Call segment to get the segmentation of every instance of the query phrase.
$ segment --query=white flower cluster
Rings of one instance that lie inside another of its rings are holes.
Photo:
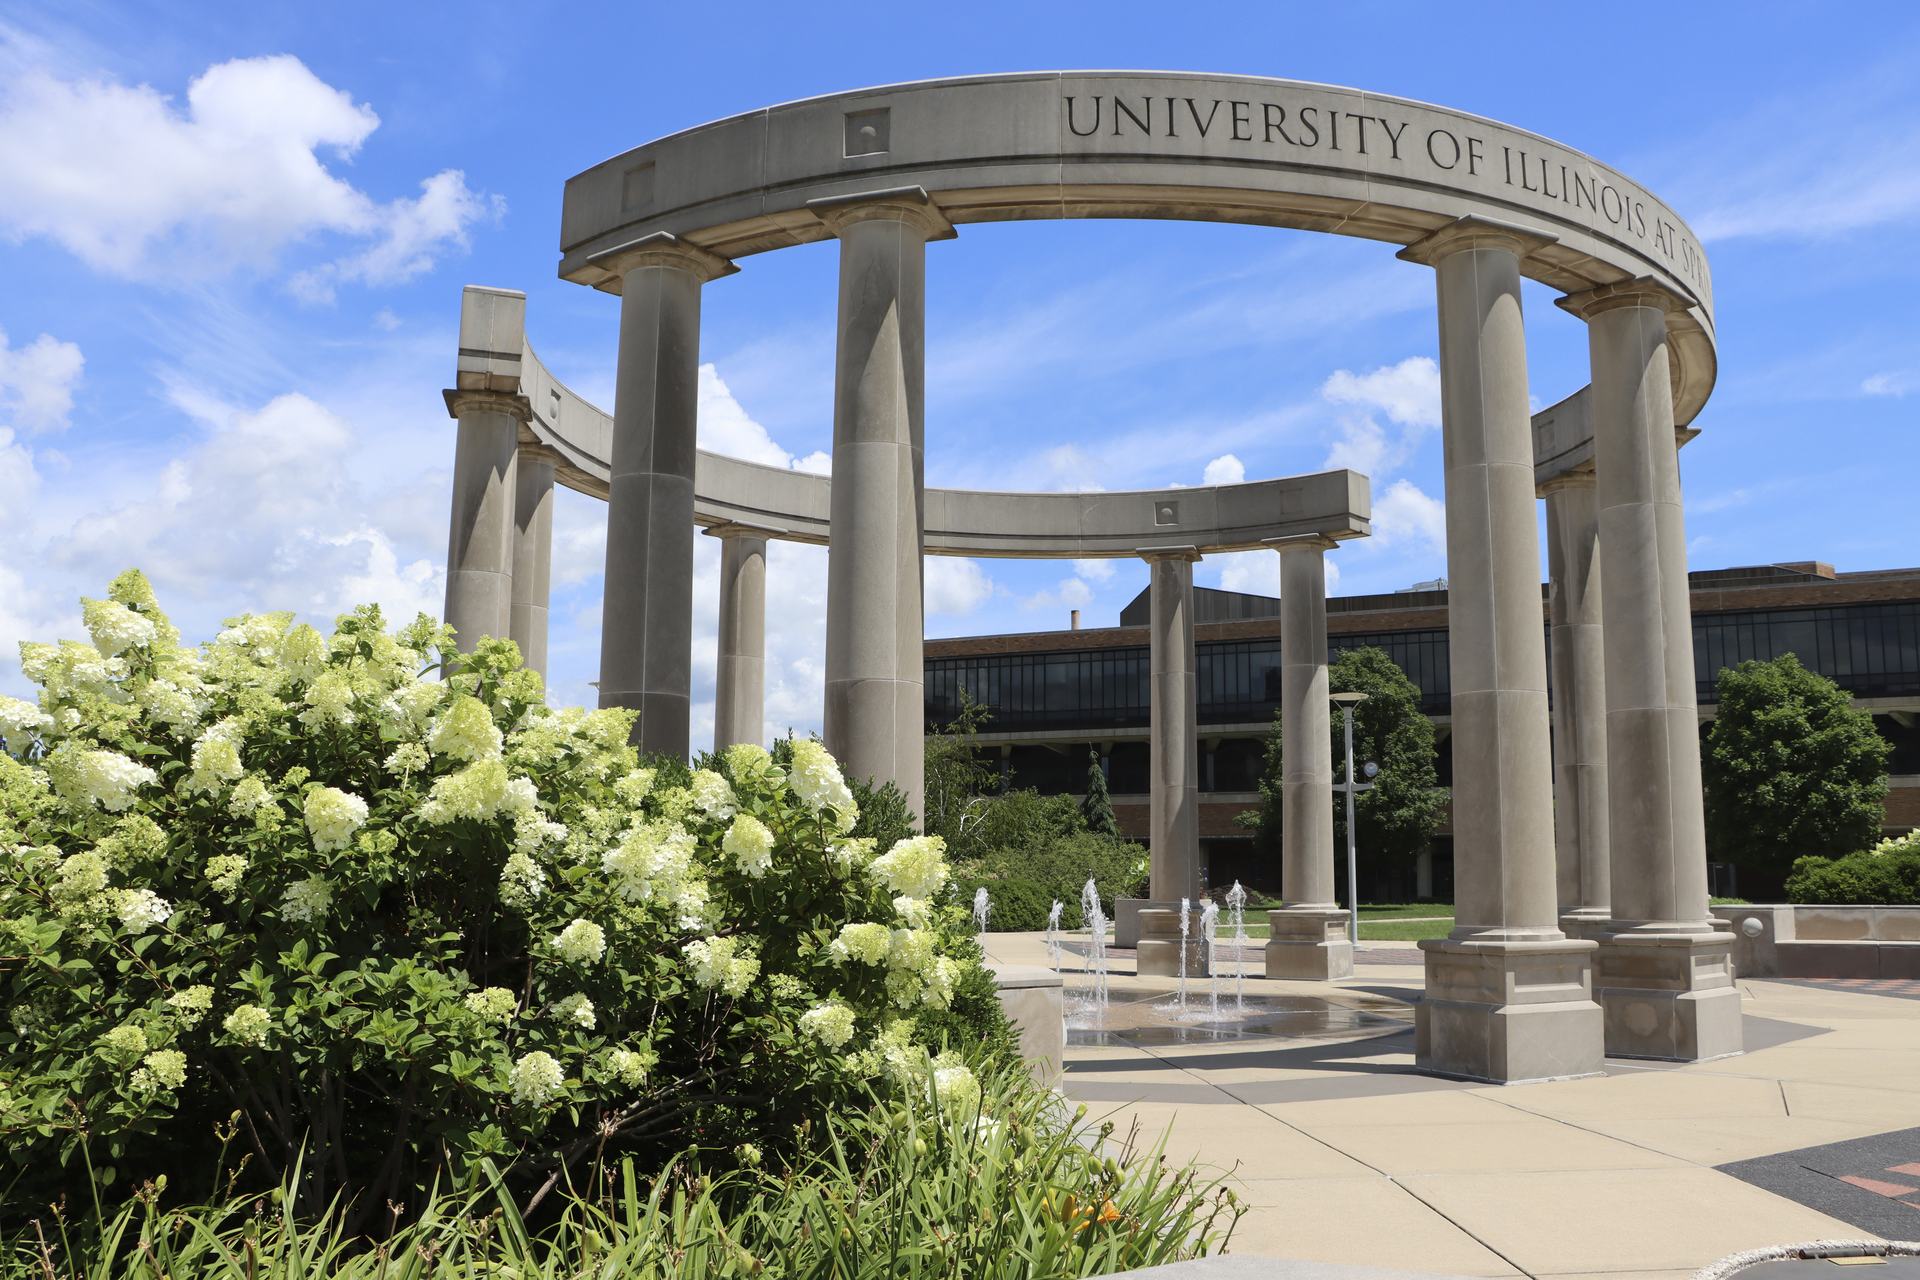
[[[584,993],[575,993],[555,1003],[552,1008],[553,1015],[562,1022],[591,1031],[596,1025],[596,1014],[591,1001]]]
[[[145,1053],[150,1045],[143,1030],[138,1025],[124,1024],[109,1031],[102,1038],[108,1047],[118,1053],[131,1056]]]
[[[638,806],[651,790],[657,770],[650,768],[632,770],[613,784],[613,789],[618,797],[630,806]]]
[[[584,919],[575,918],[552,942],[555,953],[566,962],[580,964],[596,962],[605,954],[606,944],[604,931],[599,925]]]
[[[464,695],[455,698],[434,721],[427,743],[435,753],[449,755],[472,762],[496,759],[501,755],[502,736],[485,704],[475,697]]]
[[[547,845],[564,845],[570,833],[564,824],[546,820],[534,808],[518,810],[515,815],[515,850],[522,854],[529,854]]]
[[[512,1020],[517,1007],[517,999],[510,990],[498,987],[490,987],[467,995],[463,1002],[466,1009],[485,1021],[504,1025]]]
[[[723,852],[733,857],[740,872],[752,878],[762,877],[772,867],[773,835],[764,825],[750,814],[742,814],[734,819],[723,839]]]
[[[171,679],[154,679],[138,692],[138,700],[153,721],[188,728],[197,723],[205,713],[206,703],[193,695],[200,689],[197,677],[192,680],[193,689]]]
[[[547,1052],[535,1050],[521,1057],[511,1068],[509,1080],[515,1103],[540,1106],[562,1093],[564,1085],[564,1074],[559,1063]]]
[[[344,848],[349,844],[354,834],[366,821],[369,807],[364,799],[332,787],[317,787],[307,794],[304,806],[305,821],[317,851],[325,853]]]
[[[131,1083],[136,1090],[146,1091],[158,1088],[177,1089],[184,1084],[187,1061],[184,1053],[177,1050],[158,1050],[146,1055],[143,1066],[134,1072]]]
[[[112,895],[113,908],[128,932],[137,935],[145,932],[148,928],[165,924],[175,914],[172,906],[152,890],[143,888],[114,891]]]
[[[509,857],[502,870],[499,893],[502,902],[511,907],[523,909],[538,899],[545,890],[547,876],[537,863],[525,854],[516,852]]]
[[[726,779],[714,771],[702,769],[694,772],[690,789],[695,806],[710,818],[723,821],[738,812],[738,801]]]
[[[250,1004],[240,1006],[225,1018],[222,1025],[225,1031],[240,1043],[256,1047],[264,1045],[268,1033],[271,1027],[272,1017],[266,1009]]]
[[[210,885],[229,900],[237,890],[248,865],[247,859],[242,855],[220,854],[209,859],[204,870]]]
[[[637,822],[618,843],[602,853],[601,865],[619,895],[634,902],[661,901],[675,910],[681,928],[690,929],[702,927],[709,900],[709,890],[694,862],[697,841],[678,821]]]
[[[920,899],[931,899],[943,888],[949,877],[949,869],[942,856],[945,850],[944,840],[938,836],[918,836],[899,840],[888,853],[874,860],[869,867],[870,872],[883,880],[892,892]]]
[[[303,624],[290,630],[281,642],[278,655],[279,665],[295,679],[312,682],[328,670],[330,656],[326,641],[312,625]]]
[[[526,778],[510,779],[504,761],[495,758],[480,760],[435,782],[428,799],[418,811],[423,819],[436,825],[443,825],[459,819],[485,820],[501,812],[516,812],[529,809],[537,803],[537,791],[531,780]]]
[[[701,986],[711,988],[718,987],[729,997],[738,999],[744,995],[753,978],[758,974],[760,966],[758,959],[738,954],[740,939],[733,937],[711,937],[688,944],[685,954],[692,967],[695,981]]]
[[[799,1021],[801,1032],[813,1035],[827,1048],[836,1050],[844,1046],[853,1035],[856,1021],[854,1011],[843,1003],[836,1002],[817,1006],[803,1014]]]
[[[204,985],[194,985],[176,992],[167,999],[167,1004],[174,1009],[182,1024],[189,1029],[195,1028],[211,1009],[213,992],[211,987]]]
[[[4,737],[8,751],[24,753],[32,743],[36,732],[54,727],[55,719],[32,704],[15,698],[0,695],[0,736]]]
[[[108,657],[116,656],[128,648],[151,645],[157,636],[156,624],[119,601],[82,598],[84,622],[99,652]]]
[[[657,1063],[657,1054],[651,1049],[630,1050],[622,1048],[613,1050],[607,1057],[607,1074],[631,1088],[637,1088],[643,1085],[649,1072]]]
[[[193,772],[182,788],[185,794],[216,793],[225,785],[241,778],[245,771],[238,749],[238,743],[244,736],[245,722],[229,716],[203,734],[195,743],[192,754]]]
[[[313,730],[336,724],[344,727],[354,725],[356,718],[351,709],[357,693],[346,671],[329,668],[309,685],[304,698],[308,708],[297,718]]]
[[[940,1066],[936,1064],[932,1076],[935,1098],[953,1117],[964,1120],[979,1110],[982,1093],[980,1083],[968,1067],[959,1064]]]
[[[87,851],[66,857],[61,864],[60,879],[53,888],[52,893],[55,900],[65,911],[80,908],[105,889],[107,881],[107,867],[105,859],[97,852]]]
[[[270,791],[263,779],[254,776],[245,778],[236,786],[228,804],[229,811],[236,816],[244,817],[271,810],[274,815],[280,814],[279,806],[273,802]]]
[[[294,922],[309,923],[323,919],[329,910],[333,897],[333,887],[326,877],[317,875],[291,885],[284,891],[280,911],[283,918]]]
[[[795,792],[814,813],[823,816],[829,810],[833,811],[836,824],[841,833],[851,829],[858,816],[854,800],[834,759],[819,742],[808,739],[794,741],[792,767],[789,774],[789,782]]]
[[[842,964],[850,960],[872,965],[885,964],[893,942],[893,929],[887,924],[876,922],[843,924],[839,935],[829,945],[829,954],[835,964]]]
[[[75,753],[60,772],[65,773],[68,786],[62,788],[63,792],[88,802],[94,802],[111,812],[123,811],[134,803],[136,788],[157,781],[156,772],[114,752],[102,750],[83,750]]]

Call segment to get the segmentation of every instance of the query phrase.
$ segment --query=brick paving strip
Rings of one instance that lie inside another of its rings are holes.
[[[1413,948],[1368,948],[1364,946],[1354,951],[1354,964],[1359,965],[1391,965],[1420,966],[1424,964],[1423,953]],[[1243,963],[1249,966],[1263,966],[1265,958],[1264,946],[1237,947],[1230,945],[1215,945],[1214,956],[1226,964]],[[1137,949],[1110,946],[1104,951],[1109,960],[1137,961]],[[1068,939],[1061,942],[1062,951],[1083,958],[1088,954],[1089,944],[1084,941]],[[1252,971],[1246,976],[1260,976]]]

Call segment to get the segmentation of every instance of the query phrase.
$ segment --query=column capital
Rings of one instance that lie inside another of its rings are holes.
[[[1555,299],[1556,306],[1582,319],[1590,321],[1596,316],[1607,311],[1629,307],[1659,308],[1670,315],[1683,313],[1696,304],[1694,300],[1649,275],[1606,284]]]
[[[667,232],[658,232],[594,253],[586,262],[610,274],[595,287],[616,294],[622,293],[624,277],[629,271],[649,267],[666,267],[684,271],[695,276],[703,283],[738,272],[739,268],[730,260]]]
[[[920,229],[927,240],[956,239],[958,233],[938,205],[922,186],[915,185],[808,200],[807,207],[836,236],[842,235],[847,227],[868,220],[889,220],[909,223]]]
[[[703,535],[723,539],[750,537],[763,539],[776,539],[785,537],[789,531],[783,528],[764,526],[744,522],[730,521],[715,524],[702,529]]]
[[[1312,550],[1324,552],[1337,549],[1339,544],[1338,540],[1323,534],[1313,533],[1265,539],[1261,543],[1279,553],[1289,550]]]
[[[1136,554],[1150,564],[1166,561],[1200,562],[1203,558],[1195,545],[1146,547],[1136,548]]]
[[[1471,249],[1490,247],[1506,248],[1522,259],[1558,241],[1558,237],[1496,220],[1473,215],[1465,215],[1399,251],[1395,256],[1402,260],[1432,266],[1455,253]]]
[[[465,412],[489,412],[507,414],[524,423],[530,422],[533,415],[530,402],[525,396],[505,392],[463,389],[445,389],[443,395],[450,417],[457,420]]]
[[[1554,492],[1566,490],[1593,489],[1597,488],[1597,474],[1593,471],[1564,471],[1536,484],[1536,496],[1543,498]]]

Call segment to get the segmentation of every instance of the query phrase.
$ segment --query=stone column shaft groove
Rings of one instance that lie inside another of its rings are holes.
[[[1436,1074],[1507,1082],[1597,1075],[1603,1063],[1600,1009],[1590,998],[1591,941],[1567,939],[1557,926],[1549,717],[1539,584],[1539,552],[1519,258],[1551,243],[1551,237],[1469,216],[1433,233],[1399,256],[1435,267],[1442,391],[1454,757],[1456,927],[1447,939],[1423,941],[1427,991],[1416,1013],[1416,1066]]]
[[[450,391],[445,394],[450,414],[459,422],[454,469],[445,619],[455,630],[458,649],[471,653],[483,637],[505,638],[510,636],[516,542],[515,518],[519,429],[532,414],[523,396],[497,391]]]
[[[1610,899],[1605,681],[1598,540],[1598,510],[1594,475],[1570,472],[1544,484],[1549,548],[1550,613],[1553,684],[1555,836],[1562,930],[1577,937],[1607,919]]]
[[[713,745],[716,752],[736,743],[764,745],[765,611],[767,532],[737,525],[711,527],[705,532],[722,540]]]
[[[913,188],[811,202],[810,206],[840,240],[840,261],[823,738],[849,777],[896,783],[917,820],[923,809],[925,717],[923,642],[925,245],[929,238],[951,234],[951,227],[922,190]]]
[[[524,665],[547,679],[553,499],[555,464],[552,455],[544,449],[521,447],[516,464],[517,470],[510,634],[520,649]]]
[[[692,569],[700,306],[703,283],[735,269],[728,262],[663,232],[595,256],[619,280],[622,301],[611,456],[599,706],[636,708],[641,714],[632,739],[643,752],[686,758],[690,749]]]
[[[1198,900],[1201,892],[1198,841],[1199,796],[1197,724],[1197,665],[1195,659],[1192,565],[1201,558],[1192,546],[1141,549],[1150,566],[1150,899],[1160,901]]]

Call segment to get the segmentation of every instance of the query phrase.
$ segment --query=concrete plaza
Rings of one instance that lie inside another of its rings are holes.
[[[1368,1026],[1213,1043],[1067,1047],[1064,1091],[1118,1122],[1118,1137],[1137,1119],[1148,1142],[1165,1132],[1168,1159],[1214,1165],[1251,1206],[1230,1244],[1232,1253],[1475,1276],[1607,1276],[1627,1280],[1681,1280],[1724,1255],[1764,1245],[1879,1234],[1724,1172],[1717,1166],[1920,1126],[1920,1003],[1890,995],[1770,981],[1739,980],[1748,1051],[1739,1057],[1692,1065],[1608,1059],[1606,1077],[1502,1087],[1450,1081],[1413,1072],[1412,1003],[1420,997],[1422,970],[1410,944],[1374,943],[1358,955],[1354,978],[1328,983],[1245,980],[1248,994],[1317,997],[1340,1009],[1365,1009]],[[1039,934],[994,934],[985,939],[991,959],[1004,963],[1046,963]],[[1137,977],[1124,958],[1109,965],[1114,1003],[1174,990],[1176,980]],[[1920,1207],[1860,1189],[1876,1170],[1861,1181],[1811,1180],[1888,1206],[1895,1226],[1909,1214],[1920,1237]],[[1069,1002],[1079,981],[1080,957],[1068,954],[1064,971]]]

